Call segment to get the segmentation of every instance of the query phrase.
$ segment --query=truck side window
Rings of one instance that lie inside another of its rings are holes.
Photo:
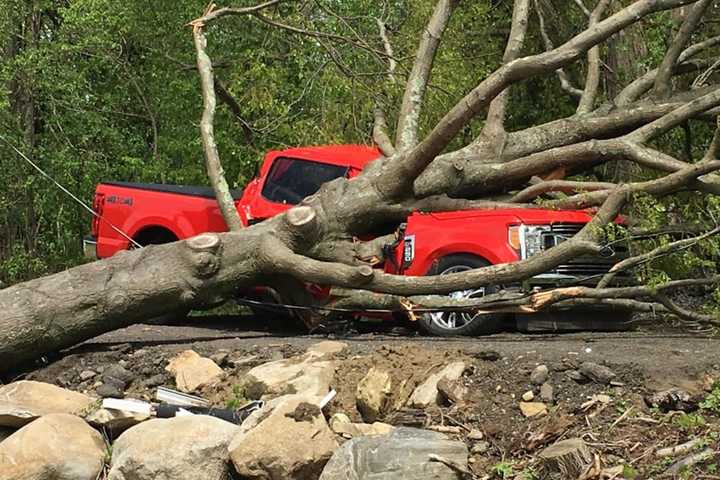
[[[337,178],[346,176],[348,167],[327,164],[304,160],[281,157],[274,161],[262,190],[262,196],[273,202],[291,204],[296,204],[306,197],[317,192],[322,184]]]

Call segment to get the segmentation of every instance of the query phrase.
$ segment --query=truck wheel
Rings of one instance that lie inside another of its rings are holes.
[[[420,327],[427,333],[440,336],[468,336],[495,333],[501,330],[508,317],[506,314],[477,314],[461,312],[435,312],[422,314],[419,321]],[[485,259],[469,254],[455,254],[444,257],[438,261],[428,273],[428,275],[441,275],[461,272],[491,265]],[[468,290],[453,292],[448,296],[452,298],[478,298],[498,291],[497,287],[488,286],[473,290]]]

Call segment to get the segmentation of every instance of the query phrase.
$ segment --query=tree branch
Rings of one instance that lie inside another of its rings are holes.
[[[530,77],[550,72],[577,59],[592,46],[596,45],[615,33],[638,21],[648,14],[690,3],[693,0],[639,0],[603,21],[579,34],[561,46],[551,51],[518,59],[500,67],[477,86],[453,107],[436,125],[423,141],[407,154],[388,163],[384,175],[376,181],[375,188],[387,199],[407,193],[408,188],[433,159],[441,153],[467,123],[479,113],[504,89],[512,84]]]
[[[712,0],[699,0],[696,4],[692,6],[666,53],[660,66],[654,84],[653,93],[656,98],[665,98],[669,96],[671,91],[671,80],[674,69],[682,52],[702,18],[704,13]]]
[[[581,97],[583,93],[583,90],[576,87],[571,82],[569,77],[562,67],[555,70],[561,85],[561,88],[573,97]],[[540,6],[538,0],[534,0],[535,10],[538,16],[540,31],[546,50],[549,51],[555,48],[553,43],[547,31],[544,15]],[[588,11],[588,16],[591,14]]]
[[[611,190],[617,186],[616,184],[605,182],[565,181],[567,180],[552,180],[548,181],[544,181],[528,187],[517,193],[509,201],[513,203],[521,203],[530,201],[539,196],[549,192],[586,192],[600,190]]]
[[[214,130],[213,123],[216,105],[214,80],[213,76],[212,63],[205,50],[207,43],[203,30],[203,22],[194,21],[192,25],[194,41],[197,54],[197,68],[200,75],[203,101],[204,107],[200,127],[207,170],[220,210],[229,230],[234,231],[241,230],[243,226],[224,174],[214,138]],[[206,11],[206,16],[211,13]]]
[[[596,97],[600,81],[600,68],[601,64],[600,53],[600,47],[597,45],[589,49],[587,55],[588,60],[586,80],[584,90],[579,102],[576,112],[578,114],[586,114],[593,110]],[[594,27],[600,20],[605,11],[610,4],[610,0],[599,0],[589,19],[588,29]]]
[[[490,155],[496,157],[500,156],[505,142],[506,134],[504,126],[509,89],[505,89],[489,104],[487,118],[479,137],[475,142],[478,148],[490,150]],[[524,43],[528,22],[530,0],[515,0],[513,10],[511,28],[503,58],[504,65],[519,57]]]
[[[413,67],[408,77],[397,124],[395,145],[399,151],[406,151],[414,147],[417,143],[420,112],[433,64],[440,42],[453,11],[457,5],[459,0],[438,0],[420,41]]]

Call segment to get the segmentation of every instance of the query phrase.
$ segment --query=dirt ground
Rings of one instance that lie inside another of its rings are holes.
[[[407,390],[452,361],[461,360],[468,365],[461,382],[469,389],[464,404],[434,407],[422,412],[403,409],[382,419],[388,423],[433,427],[451,427],[451,434],[464,439],[473,452],[471,467],[482,478],[538,478],[536,454],[549,444],[560,438],[581,437],[596,451],[598,465],[623,468],[615,478],[656,478],[679,458],[657,458],[654,450],[700,437],[703,447],[720,450],[720,397],[717,409],[707,408],[692,412],[665,412],[648,406],[642,398],[649,394],[676,386],[699,398],[705,398],[720,375],[720,344],[718,338],[705,333],[688,333],[672,327],[642,326],[630,332],[526,335],[513,332],[477,338],[429,338],[393,325],[349,336],[306,335],[293,331],[270,330],[251,316],[196,316],[175,325],[136,325],[94,338],[23,374],[24,378],[46,381],[80,391],[94,391],[94,379],[81,380],[81,371],[100,371],[117,362],[135,375],[125,395],[149,399],[158,385],[174,386],[172,378],[163,370],[169,359],[186,348],[219,360],[227,374],[223,383],[201,393],[219,406],[232,401],[235,387],[252,366],[302,353],[309,345],[330,338],[344,341],[351,347],[341,354],[333,387],[339,392],[326,413],[344,412],[357,422],[361,418],[355,407],[355,386],[371,367],[383,368]],[[539,388],[530,383],[530,373],[541,363],[549,368],[549,383],[553,386],[555,400],[546,416],[525,419],[518,406],[522,395],[531,390],[537,397]],[[606,365],[617,375],[612,385],[578,381],[569,376],[583,361]],[[718,478],[715,458],[682,473],[683,478]]]

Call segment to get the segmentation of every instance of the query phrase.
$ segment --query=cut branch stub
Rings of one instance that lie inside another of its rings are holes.
[[[220,238],[217,234],[209,233],[205,233],[187,240],[186,244],[190,252],[190,259],[195,268],[196,276],[203,279],[213,276],[220,269],[220,259],[219,255],[222,245]]]
[[[285,218],[292,231],[306,235],[311,234],[317,226],[317,216],[314,208],[304,205],[294,207],[287,211]]]

